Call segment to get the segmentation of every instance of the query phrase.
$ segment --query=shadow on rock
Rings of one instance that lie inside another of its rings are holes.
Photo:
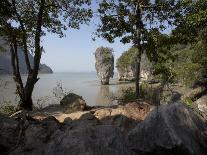
[[[152,111],[145,120],[136,120],[120,113],[121,109],[115,111],[100,118],[96,117],[95,112],[91,111],[83,112],[80,114],[68,117],[67,116],[61,124],[55,117],[50,116],[42,120],[26,119],[23,124],[24,125],[24,130],[21,137],[20,143],[16,143],[19,141],[19,133],[15,130],[19,123],[19,122],[11,118],[1,115],[0,116],[0,139],[1,137],[0,146],[0,154],[8,154],[43,155],[41,154],[55,155],[59,154],[66,155],[92,155],[96,154],[103,155],[146,155],[150,154],[155,155],[205,155],[207,148],[207,129],[205,124],[190,108],[178,103],[173,104],[159,107],[159,112]]]

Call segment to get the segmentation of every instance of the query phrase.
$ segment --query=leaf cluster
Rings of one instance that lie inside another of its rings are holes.
[[[136,55],[136,54],[138,51],[136,47],[132,47],[127,51],[123,52],[121,56],[117,59],[116,68],[117,66],[118,70],[123,70],[123,71],[129,67],[133,66],[135,65]]]

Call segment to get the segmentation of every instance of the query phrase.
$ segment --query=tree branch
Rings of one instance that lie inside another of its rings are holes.
[[[40,39],[42,29],[40,28],[42,28],[42,24],[43,14],[45,6],[45,0],[41,0],[41,6],[40,6],[37,18],[37,22],[35,36],[35,49],[34,64],[34,73],[37,74],[38,74],[40,60],[41,58],[41,56],[42,52],[41,54]]]
[[[19,14],[16,9],[16,1],[14,0],[12,0],[12,6],[13,4],[14,11],[20,24],[21,29],[23,33],[23,39],[22,37],[23,41],[24,52],[25,60],[27,67],[28,72],[31,72],[31,67],[28,54],[27,39],[26,31],[22,20],[20,15]]]

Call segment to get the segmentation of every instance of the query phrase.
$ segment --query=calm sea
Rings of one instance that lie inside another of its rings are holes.
[[[40,79],[35,86],[33,96],[34,104],[37,104],[41,106],[45,106],[49,104],[58,104],[64,93],[72,92],[77,94],[83,97],[88,105],[98,105],[107,106],[112,104],[112,100],[110,96],[116,95],[114,96],[120,95],[121,90],[134,85],[131,83],[119,83],[115,74],[115,78],[110,80],[110,85],[101,86],[98,78],[95,72],[82,73],[76,72],[66,72],[68,73],[63,73],[43,74],[39,75]],[[9,102],[13,104],[18,102],[18,98],[15,92],[15,85],[13,81],[11,76],[0,76],[0,104]],[[25,80],[26,76],[23,76],[24,81]]]

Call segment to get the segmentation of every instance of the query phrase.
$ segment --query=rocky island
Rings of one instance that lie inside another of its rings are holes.
[[[99,49],[98,47],[95,53],[95,58],[96,60],[95,67],[98,75],[101,80],[101,84],[104,85],[108,85],[109,83],[109,79],[113,77],[114,73],[114,62],[113,49],[105,47],[100,47]]]

